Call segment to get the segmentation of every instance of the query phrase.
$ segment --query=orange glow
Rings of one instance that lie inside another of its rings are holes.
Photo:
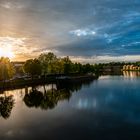
[[[12,46],[11,45],[7,43],[7,45],[5,42],[5,45],[1,47],[0,45],[0,57],[9,57],[10,59],[14,57],[14,53],[12,51]]]
[[[0,37],[0,57],[10,57],[8,58],[12,59],[16,57],[16,54],[19,50],[19,46],[24,46],[24,41],[25,39],[24,38],[20,38],[8,37]]]

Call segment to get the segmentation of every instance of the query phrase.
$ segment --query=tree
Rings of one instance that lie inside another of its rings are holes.
[[[66,58],[65,56],[62,60],[64,64],[64,73],[67,74],[71,73],[72,68],[71,70],[72,67],[72,63],[68,56]]]
[[[92,72],[92,66],[88,63],[84,65],[83,66],[83,73],[87,73]]]
[[[55,64],[55,70],[54,68],[55,73],[61,74],[64,73],[64,63],[62,59],[60,58],[58,58]]]
[[[0,80],[4,80],[4,81],[9,79],[13,77],[15,73],[15,71],[14,67],[10,61],[10,59],[9,58],[1,57],[0,60]]]
[[[56,71],[56,65],[58,61],[57,57],[55,57],[57,56],[52,53],[50,51],[49,53],[45,53],[40,55],[39,58],[38,58],[42,66],[42,71],[43,75],[55,73]]]
[[[32,79],[35,75],[36,76],[42,75],[41,74],[42,69],[40,61],[37,59],[29,59],[31,60],[27,60],[24,65],[23,68],[24,72],[30,75],[31,75]]]

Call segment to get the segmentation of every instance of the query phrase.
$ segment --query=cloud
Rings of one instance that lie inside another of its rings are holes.
[[[7,9],[20,9],[24,8],[24,5],[19,3],[20,2],[13,0],[14,1],[9,0],[11,1],[3,1],[0,3],[0,7]]]
[[[126,0],[119,1],[113,0],[86,0],[60,0],[62,1],[54,0],[13,0],[1,0],[0,3],[0,31],[1,29],[0,36],[4,37],[8,36],[12,38],[25,38],[23,47],[19,45],[18,49],[21,55],[27,57],[27,56],[34,57],[43,52],[50,50],[55,51],[59,55],[63,55],[78,56],[88,57],[95,56],[114,56],[139,55],[140,49],[139,43],[140,37],[140,0],[129,0],[129,4]],[[15,50],[18,55],[19,57],[19,53]]]
[[[71,60],[72,58],[72,61],[76,62],[87,63],[95,64],[93,63],[101,63],[116,62],[128,62],[139,61],[140,59],[140,55],[130,55],[116,56],[104,55],[106,56],[94,56],[88,57],[78,56],[80,57],[70,56]]]
[[[78,37],[83,36],[92,36],[96,35],[96,32],[92,30],[88,29],[76,29],[78,30],[70,31],[70,34],[78,36]]]

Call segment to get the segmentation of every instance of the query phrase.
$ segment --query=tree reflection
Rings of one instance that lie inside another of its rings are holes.
[[[39,91],[35,90],[37,89],[32,89],[30,93],[25,95],[24,100],[25,104],[29,107],[37,107],[35,108],[40,107],[41,103],[43,99],[43,94]]]
[[[57,83],[57,87],[58,91],[60,89],[66,89],[71,92],[75,92],[76,90],[76,92],[80,90],[83,86],[89,86],[93,81],[93,79],[91,79],[87,80],[76,81],[68,82],[64,82],[66,83],[62,82],[63,83],[59,82]]]
[[[23,99],[23,100],[25,103],[27,107],[31,107],[40,108],[43,110],[52,109],[56,106],[57,106],[58,102],[64,100],[69,100],[71,96],[74,91],[77,91],[81,89],[84,84],[84,86],[88,86],[94,81],[92,80],[86,80],[88,81],[75,82],[70,84],[68,83],[57,83],[57,90],[53,88],[53,86],[52,85],[52,89],[48,90],[47,91],[44,85],[43,88],[44,91],[43,92],[39,91],[35,88],[32,88],[29,93],[27,91],[26,93]]]
[[[51,109],[53,109],[57,104],[60,100],[65,100],[70,98],[71,97],[71,93],[68,91],[64,90],[60,90],[58,91],[54,89],[48,90],[49,91],[44,90],[44,93],[41,92],[36,89],[32,89],[29,93],[30,94],[25,94],[23,101],[25,102],[26,106],[31,107],[39,108],[37,107],[39,107],[44,110]]]
[[[10,117],[11,112],[14,105],[14,100],[12,95],[7,97],[6,96],[4,97],[0,97],[0,113],[2,117],[6,119]]]
[[[40,108],[43,110],[54,109],[52,108],[56,107],[59,101],[68,100],[68,102],[71,97],[73,92],[81,89],[83,85],[85,86],[90,85],[92,81],[88,80],[88,81],[75,82],[70,84],[68,83],[61,83],[57,84],[57,90],[55,89],[54,88],[52,84],[52,89],[48,90],[47,91],[44,85],[43,88],[43,92],[37,90],[37,88],[33,87],[28,94],[28,89],[26,86],[25,90],[25,94],[23,100],[27,107],[31,107]],[[3,92],[5,91],[2,91],[0,92],[2,96],[0,96],[0,116],[6,119],[7,119],[10,117],[12,109],[14,105],[15,101],[13,97],[15,97],[12,95],[8,96]]]

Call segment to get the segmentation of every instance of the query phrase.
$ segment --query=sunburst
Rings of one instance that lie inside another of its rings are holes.
[[[12,51],[12,46],[10,44],[6,44],[5,42],[5,45],[1,47],[0,48],[0,57],[9,57],[10,59],[14,57],[14,53]]]
[[[9,57],[11,59],[15,57],[15,52],[18,52],[18,46],[20,46],[24,44],[23,40],[25,40],[23,38],[19,38],[7,37],[0,37],[0,57]]]

